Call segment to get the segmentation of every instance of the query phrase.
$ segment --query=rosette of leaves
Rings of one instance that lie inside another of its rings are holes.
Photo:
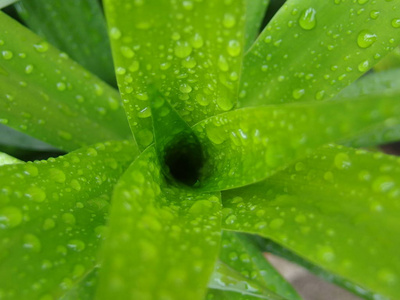
[[[94,1],[30,0],[16,3],[15,8],[24,25],[0,12],[0,120],[3,125],[21,132],[17,145],[37,150],[40,140],[68,153],[63,156],[25,163],[5,153],[0,156],[0,299],[301,299],[294,290],[263,257],[262,251],[268,250],[298,262],[327,279],[343,286],[367,299],[400,299],[400,159],[379,152],[377,146],[400,138],[400,119],[398,54],[392,52],[400,42],[400,6],[397,1],[355,0],[288,0],[259,33],[264,14],[270,2],[263,0],[114,0]],[[11,131],[2,129],[1,141],[11,145],[18,136]],[[360,78],[378,63],[376,70]]]

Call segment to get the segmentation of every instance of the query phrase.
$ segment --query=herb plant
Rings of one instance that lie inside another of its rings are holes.
[[[398,52],[391,53],[400,42],[400,6],[397,0],[288,0],[259,34],[259,29],[269,0],[103,0],[68,1],[29,0],[15,4],[19,15],[31,31],[1,11],[0,18],[0,122],[69,153],[63,156],[25,163],[3,153],[0,161],[0,299],[192,299],[301,299],[294,290],[263,257],[262,251],[271,251],[290,259],[368,299],[400,299],[400,159],[380,152],[375,146],[400,139],[400,76]],[[26,147],[35,147],[37,141],[26,139]],[[3,131],[2,141],[13,138]],[[359,78],[375,66],[375,71]]]

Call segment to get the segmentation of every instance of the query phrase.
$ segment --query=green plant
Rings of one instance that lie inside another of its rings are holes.
[[[178,0],[104,0],[104,4],[121,102],[117,91],[98,77],[113,85],[114,78],[103,15],[98,1],[57,1],[31,0],[16,4],[19,14],[31,28],[68,54],[61,52],[4,13],[0,13],[0,122],[71,153],[54,159],[23,163],[4,154],[0,171],[0,299],[287,299],[300,299],[295,291],[262,256],[262,250],[273,251],[289,258],[369,299],[400,299],[400,260],[398,254],[400,243],[400,159],[382,153],[358,149],[398,140],[400,136],[399,71],[396,67],[396,54],[380,65],[388,71],[371,73],[357,80],[400,43],[400,7],[397,1],[384,0],[288,0],[254,42],[268,0]],[[69,56],[91,71],[95,76],[73,61]],[[259,235],[267,240],[242,233]]]

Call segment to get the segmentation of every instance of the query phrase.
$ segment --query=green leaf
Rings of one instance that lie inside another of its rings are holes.
[[[5,153],[1,152],[0,153],[0,166],[5,165],[11,164],[15,164],[22,163],[21,161],[16,158],[13,157]]]
[[[59,158],[20,164],[0,166],[0,261],[0,296],[5,299],[38,299],[42,297],[58,298],[77,282],[98,263],[97,256],[98,247],[105,228],[105,218],[108,213],[108,208],[111,191],[118,178],[138,153],[138,149],[129,142],[109,142],[78,150]]]
[[[245,276],[222,262],[218,262],[216,265],[215,270],[211,277],[209,284],[209,288],[206,299],[209,299],[213,297],[219,297],[216,299],[227,297],[232,295],[234,298],[245,299],[256,297],[263,299],[277,300],[281,300],[285,299],[262,286],[259,282],[249,279]]]
[[[244,41],[244,0],[230,1],[173,1],[169,0],[153,1],[135,1],[126,0],[118,1],[108,0],[104,2],[109,31],[119,87],[132,130],[141,148],[145,148],[153,141],[148,87],[150,83],[154,85],[188,124],[192,125],[205,118],[231,109],[236,105]]]
[[[16,4],[16,7],[19,15],[30,28],[60,50],[65,52],[73,59],[84,67],[104,80],[111,84],[115,84],[115,75],[112,62],[111,51],[104,17],[98,0],[69,1],[57,0],[23,0]]]
[[[374,71],[379,72],[387,70],[396,68],[400,68],[400,47],[396,47],[394,50],[374,66]]]
[[[19,1],[17,0],[0,0],[0,9],[1,9],[9,5],[14,4],[12,3]]]
[[[261,250],[272,253],[303,267],[304,268],[326,281],[340,286],[361,297],[364,299],[377,300],[375,299],[386,300],[389,299],[383,296],[376,293],[372,293],[372,292],[360,287],[344,278],[333,273],[331,273],[316,265],[306,260],[299,256],[295,253],[268,239],[262,238],[258,236],[253,236],[253,239],[256,239],[259,246]]]
[[[246,9],[245,32],[245,41],[244,52],[246,52],[251,46],[259,33],[261,24],[267,8],[269,4],[270,0],[246,0],[245,5],[246,3]]]
[[[371,73],[363,77],[351,85],[340,92],[334,99],[346,100],[363,99],[367,98],[373,100],[378,101],[382,98],[386,98],[399,99],[400,95],[400,69],[395,69],[386,71],[378,73]],[[360,134],[355,138],[342,141],[342,144],[354,147],[367,147],[379,145],[400,140],[400,124],[398,124],[396,120],[390,119],[373,127],[369,127],[365,132]]]
[[[109,226],[109,236],[105,244],[104,257],[96,299],[188,299],[204,299],[207,284],[219,251],[221,206],[219,193],[202,193],[192,189],[177,188],[171,183],[167,184],[159,166],[154,147],[150,147],[140,155],[121,178],[114,191]]]
[[[240,106],[245,106],[272,103],[293,102],[329,99],[367,71],[384,56],[400,43],[400,7],[397,2],[389,1],[349,1],[291,0],[286,2],[262,33],[255,44],[244,58],[241,85]]]
[[[258,234],[273,240],[310,261],[367,289],[394,299],[399,298],[400,292],[398,288],[400,281],[400,260],[398,255],[400,230],[400,158],[342,147],[324,147],[312,155],[261,183],[244,188],[224,193],[223,197],[224,211],[223,229],[235,230]]]
[[[252,293],[241,292],[235,291],[231,291],[215,289],[209,289],[207,295],[205,299],[208,300],[254,300],[258,299],[275,300],[281,300],[284,298],[279,298],[260,295]]]
[[[287,282],[285,280],[265,258],[259,249],[250,238],[243,234],[236,233],[227,231],[223,231],[221,246],[220,260],[244,276],[249,280],[255,281],[265,288],[289,300],[297,300],[301,299],[291,285]]]
[[[118,93],[113,89],[86,71],[63,54],[52,47],[46,42],[0,11],[0,122],[67,151],[75,149],[81,146],[109,140],[124,139],[129,136],[129,129],[120,102]],[[25,37],[18,39],[14,36]]]
[[[370,127],[381,124],[390,119],[393,126],[400,123],[400,105],[398,99],[393,99],[389,97],[380,99],[364,99],[356,101],[337,101],[300,103],[239,109],[204,120],[193,127],[204,149],[206,159],[200,185],[203,189],[209,191],[222,190],[247,185],[261,180],[284,168],[298,159],[305,156],[324,144],[357,136],[358,133],[364,133]]]

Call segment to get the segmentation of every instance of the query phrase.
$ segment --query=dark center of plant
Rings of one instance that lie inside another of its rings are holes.
[[[192,187],[199,183],[202,169],[204,165],[204,155],[200,144],[196,137],[182,134],[175,138],[165,149],[164,163],[168,168],[170,177],[179,183]]]

